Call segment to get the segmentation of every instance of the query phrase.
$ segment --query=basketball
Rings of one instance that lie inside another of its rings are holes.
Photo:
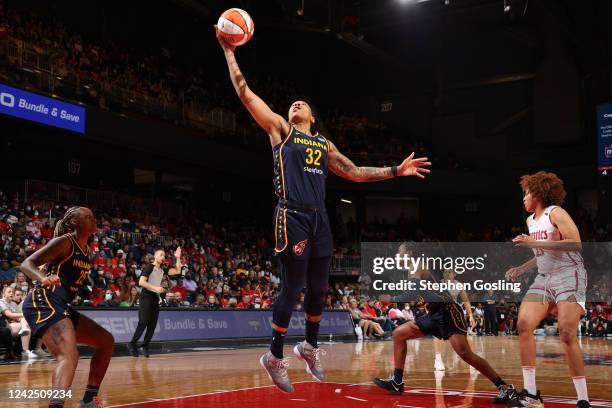
[[[225,11],[219,18],[217,26],[222,34],[222,38],[230,44],[235,46],[239,46],[247,43],[252,38],[254,31],[254,22],[248,13],[241,9],[233,8]]]

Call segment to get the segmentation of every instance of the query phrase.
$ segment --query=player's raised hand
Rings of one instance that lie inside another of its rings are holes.
[[[414,151],[401,164],[398,169],[398,176],[416,176],[423,179],[425,178],[425,174],[430,173],[430,171],[427,167],[431,165],[431,162],[429,162],[427,157],[419,158],[414,159]]]
[[[216,24],[214,27],[215,28],[216,36],[224,52],[228,52],[233,53],[235,52],[236,46],[234,46],[230,44],[222,38],[221,33]]]

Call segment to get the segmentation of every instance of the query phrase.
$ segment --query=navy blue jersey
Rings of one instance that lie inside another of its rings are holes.
[[[291,130],[285,140],[273,148],[274,161],[274,178],[273,182],[276,195],[280,198],[292,202],[311,205],[322,205],[325,200],[325,184],[328,173],[328,165],[329,143],[325,138],[317,133],[313,137],[303,133],[291,126]]]
[[[51,262],[47,270],[47,275],[54,274],[58,275],[61,282],[61,286],[56,285],[51,291],[53,295],[58,296],[67,302],[71,302],[74,298],[78,291],[87,279],[91,268],[90,253],[89,247],[82,249],[76,241],[72,234],[66,234],[62,236],[70,241],[71,248],[70,254],[66,258]]]

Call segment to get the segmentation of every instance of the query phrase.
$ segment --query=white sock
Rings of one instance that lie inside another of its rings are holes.
[[[536,367],[529,367],[523,366],[522,368],[524,387],[530,395],[536,395],[537,391],[536,384]]]
[[[435,359],[436,361],[440,361],[441,362],[442,360],[441,353],[435,353]]]
[[[577,396],[578,400],[584,400],[589,401],[587,388],[586,379],[583,375],[578,377],[572,377],[573,382],[577,393]]]

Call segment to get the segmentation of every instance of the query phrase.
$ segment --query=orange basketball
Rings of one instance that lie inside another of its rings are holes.
[[[248,42],[254,34],[254,22],[248,13],[241,9],[233,8],[223,12],[218,21],[217,27],[221,33],[221,37],[230,44],[236,46],[242,45]]]

